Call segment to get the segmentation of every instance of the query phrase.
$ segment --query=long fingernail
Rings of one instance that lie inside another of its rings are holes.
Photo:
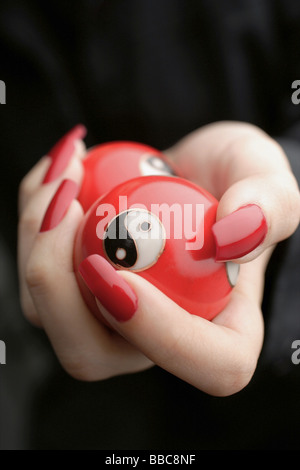
[[[47,155],[52,158],[52,162],[44,178],[43,183],[44,184],[54,181],[58,177],[60,176],[67,166],[75,150],[75,141],[79,139],[83,139],[87,132],[86,127],[80,124],[69,131],[65,136],[60,139],[48,153]]]
[[[267,223],[262,210],[259,206],[253,204],[242,207],[236,211],[221,219],[213,225],[212,230],[215,238],[216,246],[216,261],[222,261],[236,259],[245,256],[262,243],[267,233]]]
[[[88,288],[104,307],[117,321],[122,322],[129,320],[134,314],[137,308],[137,296],[129,285],[105,259],[98,255],[91,255],[82,262],[79,267],[79,271]]]
[[[65,215],[72,201],[74,200],[78,193],[78,185],[74,181],[70,180],[64,180],[59,187],[53,198],[50,203],[44,217],[43,221],[41,225],[40,232],[48,231],[56,227],[61,221]]]

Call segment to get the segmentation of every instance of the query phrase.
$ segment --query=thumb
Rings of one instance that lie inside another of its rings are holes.
[[[100,255],[91,255],[81,263],[79,270],[85,282],[95,297],[101,313],[110,326],[153,362],[171,373],[202,390],[214,395],[227,395],[243,388],[252,376],[261,345],[261,321],[259,309],[252,306],[253,300],[247,301],[245,295],[236,294],[223,316],[230,324],[216,324],[196,315],[191,315],[147,281],[134,273],[126,271],[117,271]],[[245,331],[241,331],[241,324]]]
[[[299,195],[297,196],[292,173],[288,172],[270,175],[256,175],[240,180],[229,187],[220,200],[217,215],[217,220],[212,229],[216,244],[216,261],[222,261],[233,260],[241,262],[248,262],[260,255],[263,251],[290,236],[296,229],[299,223],[300,214],[299,205]]]

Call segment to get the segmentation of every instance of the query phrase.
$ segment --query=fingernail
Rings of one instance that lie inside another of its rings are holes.
[[[59,187],[53,198],[50,203],[44,217],[43,221],[41,225],[40,232],[48,231],[54,228],[58,225],[65,215],[73,199],[77,196],[78,192],[78,185],[74,181],[70,180],[64,180]]]
[[[137,296],[129,285],[105,259],[98,255],[91,255],[82,262],[79,267],[79,271],[88,288],[110,314],[119,322],[124,322],[132,318],[137,308]]]
[[[216,248],[216,261],[222,261],[236,259],[244,256],[249,253],[262,243],[267,233],[267,224],[263,212],[259,206],[253,204],[242,207],[236,211],[221,219],[213,225],[212,230],[215,238]]]
[[[44,184],[54,181],[66,168],[75,150],[75,146],[74,144],[76,140],[84,138],[87,132],[86,127],[80,124],[69,131],[65,136],[61,138],[47,154],[49,156],[52,158],[52,162],[44,178],[43,183]]]

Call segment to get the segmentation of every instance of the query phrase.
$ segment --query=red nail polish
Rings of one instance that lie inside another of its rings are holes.
[[[267,233],[267,224],[263,213],[259,206],[255,205],[247,205],[221,219],[213,225],[212,230],[215,238],[216,246],[216,261],[222,261],[240,258],[249,253],[262,243]]]
[[[68,164],[73,154],[75,149],[74,142],[79,139],[83,139],[85,136],[87,131],[85,127],[81,124],[76,126],[71,130],[55,144],[53,148],[48,152],[48,156],[52,157],[52,162],[44,178],[43,183],[44,184],[54,181],[64,170]]]
[[[44,232],[52,229],[56,227],[60,222],[63,218],[69,207],[73,199],[77,196],[78,192],[78,185],[74,181],[70,180],[64,180],[59,187],[56,193],[50,203],[44,217],[43,221],[41,225],[40,232]]]
[[[137,296],[129,285],[103,257],[95,254],[88,257],[80,264],[79,271],[83,279],[90,290],[103,306],[114,318],[120,322],[128,321],[134,314],[137,308]]]

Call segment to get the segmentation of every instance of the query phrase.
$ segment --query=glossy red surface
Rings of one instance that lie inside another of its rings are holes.
[[[171,164],[162,153],[150,146],[139,143],[127,141],[122,141],[118,142],[111,142],[98,145],[89,150],[84,161],[85,177],[83,181],[78,199],[86,212],[89,209],[96,199],[112,189],[119,184],[132,178],[154,174],[167,174],[175,171]],[[165,164],[160,169],[151,164],[151,157],[158,157],[157,161]]]
[[[104,232],[111,224],[116,215],[137,205],[141,205],[153,214],[153,223],[162,224],[165,229],[165,238],[161,243],[161,248],[154,241],[146,242],[132,241],[132,249],[137,251],[137,259],[133,265],[127,269],[135,270],[135,266],[141,266],[141,260],[146,259],[145,268],[139,268],[136,272],[154,285],[190,313],[203,317],[210,320],[225,307],[228,301],[232,288],[227,277],[225,263],[219,263],[215,261],[216,249],[211,227],[215,224],[218,202],[214,197],[194,184],[179,177],[161,176],[145,176],[131,179],[115,187],[92,205],[86,214],[80,227],[76,238],[74,262],[79,284],[86,302],[95,315],[99,317],[99,313],[94,296],[87,288],[78,272],[78,266],[87,257],[93,254],[99,254],[116,266],[109,256],[103,237]],[[204,243],[202,247],[196,250],[187,247],[187,243],[193,240],[190,234],[186,235],[184,217],[182,217],[182,237],[174,236],[178,227],[178,218],[171,216],[169,227],[165,227],[166,222],[162,210],[162,204],[170,208],[176,208],[176,214],[184,214],[187,204],[192,209],[192,213],[196,214],[196,208],[202,207],[204,217],[193,219],[193,231],[198,234],[203,230],[204,238]],[[122,201],[123,206],[120,208],[120,196],[124,197]],[[195,220],[199,220],[196,228]],[[124,207],[124,200],[128,203]],[[152,259],[151,249],[154,253]]]

